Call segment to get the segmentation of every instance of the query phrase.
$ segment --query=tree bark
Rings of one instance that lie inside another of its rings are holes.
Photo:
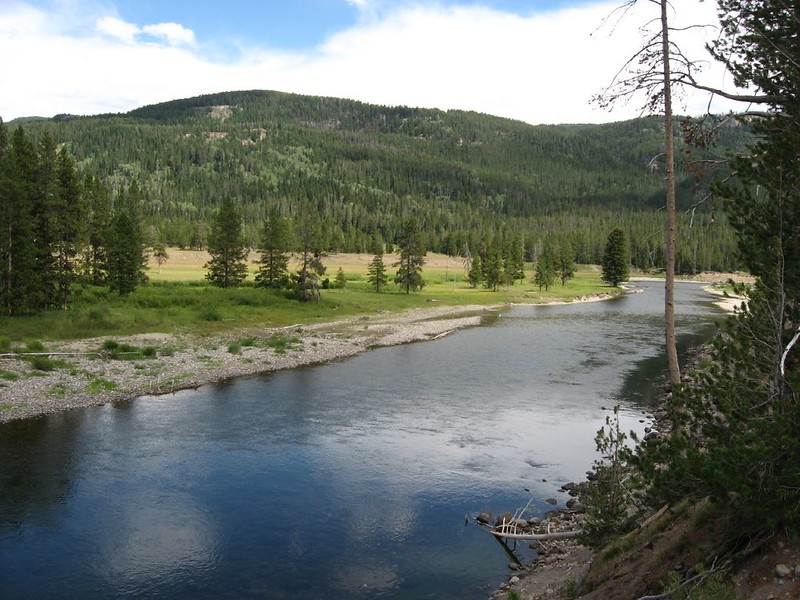
[[[674,299],[676,248],[676,211],[674,161],[674,139],[672,105],[669,31],[668,16],[668,0],[660,0],[661,12],[662,48],[664,83],[663,87],[664,103],[666,200],[665,249],[666,258],[665,297],[665,337],[669,379],[672,387],[680,383],[680,370],[677,354],[675,326]]]

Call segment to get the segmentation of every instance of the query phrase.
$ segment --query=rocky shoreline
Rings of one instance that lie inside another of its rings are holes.
[[[239,330],[215,338],[186,335],[150,334],[108,338],[99,338],[47,344],[46,350],[26,355],[10,353],[0,356],[0,423],[63,411],[129,400],[142,396],[164,394],[230,378],[340,360],[377,347],[434,339],[461,328],[479,325],[483,315],[499,310],[500,306],[443,306],[414,310],[399,314],[378,314],[321,324]],[[129,359],[125,354],[109,351],[109,346],[143,349],[142,354]],[[35,355],[46,357],[47,361],[32,361]]]

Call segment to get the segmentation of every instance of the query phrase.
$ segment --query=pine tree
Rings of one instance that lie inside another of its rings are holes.
[[[540,290],[544,288],[546,292],[554,282],[556,277],[556,258],[552,247],[548,242],[544,246],[537,262],[534,277],[534,283],[537,284]]]
[[[53,203],[53,219],[54,241],[53,252],[55,259],[54,269],[56,297],[62,309],[66,310],[69,306],[73,286],[77,279],[77,269],[78,255],[83,243],[86,230],[85,225],[86,212],[83,192],[79,182],[74,163],[64,147],[57,154],[57,193]]]
[[[517,280],[522,281],[525,279],[524,264],[524,252],[522,243],[518,237],[515,237],[507,247],[504,259],[504,266],[506,273],[506,279],[512,284]]]
[[[108,261],[107,248],[111,219],[111,203],[108,193],[98,177],[88,176],[84,183],[85,202],[88,213],[86,221],[85,245],[83,251],[83,277],[89,284],[100,285],[106,283],[108,276]]]
[[[471,287],[475,288],[484,280],[483,271],[483,266],[480,254],[476,254],[473,258],[467,275],[467,280]]]
[[[33,196],[37,181],[37,158],[35,148],[21,126],[16,128],[7,147],[3,140],[6,136],[4,126],[0,130],[0,143],[3,147],[0,159],[0,258],[2,262],[0,273],[0,298],[4,312],[9,315],[36,311],[35,299],[37,274],[36,269],[36,253],[34,242]]]
[[[368,267],[368,281],[375,289],[376,293],[380,293],[381,289],[387,285],[388,281],[388,276],[386,272],[386,267],[383,260],[383,254],[379,251],[374,256]]]
[[[572,246],[568,241],[564,241],[561,245],[559,245],[556,257],[556,274],[560,279],[563,287],[566,283],[566,281],[573,278],[575,274],[574,252]]]
[[[254,280],[257,286],[278,289],[286,287],[290,279],[288,268],[290,243],[290,234],[288,224],[285,218],[280,215],[276,206],[271,212],[264,224],[259,250],[260,251],[259,268]]]
[[[503,261],[501,252],[498,247],[493,245],[488,251],[486,261],[483,266],[483,271],[485,278],[485,286],[493,291],[497,291],[499,285],[503,283],[504,279]]]
[[[335,287],[338,289],[345,289],[347,282],[346,275],[341,267],[339,267],[334,282]]]
[[[226,195],[211,225],[211,231],[208,242],[208,250],[211,258],[203,267],[208,270],[205,278],[215,286],[223,288],[237,287],[247,277],[247,258],[248,250],[242,228],[242,220],[240,214],[231,198]]]
[[[316,208],[312,203],[308,203],[302,210],[299,216],[296,231],[299,248],[300,267],[293,278],[293,285],[296,298],[301,302],[320,301],[319,278],[325,273],[326,269],[322,262],[323,246],[321,226]]]
[[[405,224],[400,242],[400,254],[399,261],[393,265],[399,268],[393,281],[408,293],[424,288],[425,283],[421,274],[425,260],[426,252],[422,235],[416,221],[412,219]]]
[[[126,296],[133,292],[138,286],[146,281],[147,257],[140,219],[139,210],[142,199],[138,185],[133,181],[125,194],[122,191],[117,199],[117,205],[110,222],[109,232],[106,237],[108,280],[109,288],[122,296]]]
[[[627,281],[629,277],[629,252],[626,237],[622,228],[618,227],[611,232],[608,238],[602,260],[602,280],[615,288],[622,282]]]
[[[32,284],[35,288],[33,300],[35,310],[43,310],[51,306],[57,305],[56,294],[56,258],[54,250],[56,245],[58,218],[56,207],[58,194],[57,155],[56,144],[47,130],[42,136],[38,144],[37,178],[32,198],[32,213],[34,220],[34,233],[36,260],[36,269]]]

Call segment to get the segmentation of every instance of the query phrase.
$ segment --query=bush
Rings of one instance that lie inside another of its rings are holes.
[[[41,341],[35,340],[26,342],[26,352],[44,352],[45,348]]]

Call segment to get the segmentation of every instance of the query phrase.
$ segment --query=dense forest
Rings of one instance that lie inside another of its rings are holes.
[[[601,125],[531,126],[521,122],[471,112],[377,106],[346,100],[261,91],[219,93],[144,107],[125,114],[17,120],[8,129],[21,125],[35,141],[46,133],[72,157],[79,173],[102,181],[114,203],[133,186],[142,197],[140,207],[147,244],[205,247],[213,214],[224,198],[232,198],[243,216],[247,242],[256,247],[264,218],[274,209],[289,219],[296,218],[301,206],[313,205],[326,225],[324,246],[331,251],[368,252],[376,239],[395,244],[402,234],[403,222],[415,218],[424,233],[428,250],[455,255],[514,239],[523,240],[527,260],[535,260],[544,245],[571,245],[578,263],[599,263],[608,234],[619,225],[628,234],[632,265],[646,269],[663,267],[663,171],[658,167],[663,135],[658,117]],[[705,270],[732,270],[738,267],[734,236],[720,207],[708,197],[707,180],[695,161],[706,157],[687,151],[679,171],[678,205],[683,215],[680,228],[678,271],[687,273]],[[741,146],[745,133],[734,123],[719,130],[721,147]]]

